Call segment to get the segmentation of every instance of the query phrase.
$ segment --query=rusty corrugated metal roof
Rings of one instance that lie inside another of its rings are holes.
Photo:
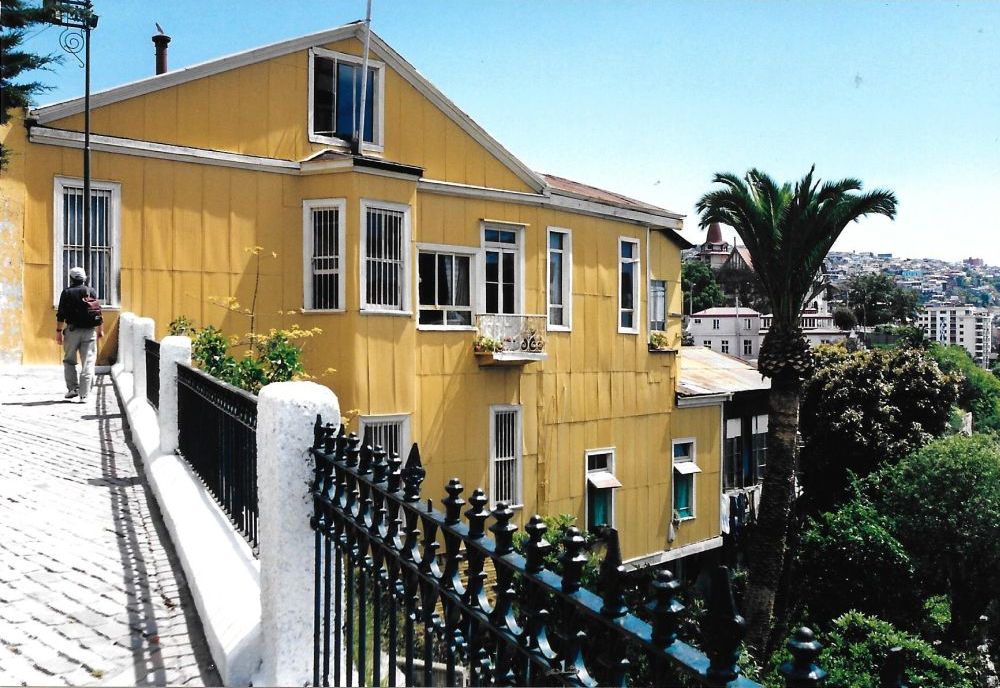
[[[542,173],[543,178],[552,188],[592,199],[597,201],[631,209],[655,213],[671,213],[668,210],[616,193],[554,175]]]
[[[712,394],[729,393],[766,389],[770,389],[770,381],[762,377],[759,371],[746,362],[738,358],[713,351],[706,347],[686,346],[681,348],[678,356],[679,370],[677,393],[684,397]]]

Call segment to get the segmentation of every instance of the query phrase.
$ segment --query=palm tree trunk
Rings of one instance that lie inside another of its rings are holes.
[[[792,504],[799,402],[801,383],[796,377],[779,375],[773,378],[770,392],[767,448],[767,461],[756,527],[749,545],[749,580],[743,607],[748,623],[747,643],[760,654],[768,645],[775,598],[780,583],[786,544],[787,529]]]

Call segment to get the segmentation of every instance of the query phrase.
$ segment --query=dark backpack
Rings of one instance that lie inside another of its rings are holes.
[[[81,300],[82,306],[79,317],[78,327],[96,327],[103,324],[103,316],[100,302],[92,292],[84,295]]]

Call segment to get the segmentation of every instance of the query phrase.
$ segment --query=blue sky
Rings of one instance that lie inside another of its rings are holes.
[[[868,186],[895,190],[901,203],[896,221],[868,220],[849,227],[835,248],[956,259],[973,255],[1000,263],[1000,0],[961,2],[865,2],[848,0],[796,2],[486,2],[374,0],[373,28],[483,127],[531,167],[610,189],[687,214],[685,236],[700,241],[694,202],[711,187],[712,173],[759,167],[781,180],[800,178],[813,162],[822,178],[858,177]],[[364,0],[266,2],[209,0],[95,0],[100,24],[93,37],[93,85],[94,91],[152,75],[154,21],[172,36],[169,66],[176,68],[363,18]],[[83,72],[70,56],[42,79],[56,88],[38,99],[43,104],[83,94]],[[58,28],[50,28],[32,37],[27,44],[36,51],[57,51]]]

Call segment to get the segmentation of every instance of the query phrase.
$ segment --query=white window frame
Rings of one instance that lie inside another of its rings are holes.
[[[513,223],[491,220],[482,220],[480,228],[480,235],[481,247],[480,251],[479,282],[478,295],[480,308],[479,313],[486,313],[487,302],[486,297],[486,251],[492,248],[509,250],[509,246],[486,241],[486,231],[490,229],[501,231],[513,231],[516,237],[515,278],[515,306],[513,314],[519,315],[524,313],[525,295],[525,286],[524,281],[525,269],[524,265],[525,257],[525,237],[527,225],[519,223]]]
[[[466,256],[470,257],[470,283],[469,288],[472,318],[472,323],[468,326],[454,325],[420,324],[419,319],[419,312],[421,308],[419,293],[419,288],[416,289],[415,308],[417,316],[417,329],[429,331],[475,331],[475,315],[480,312],[479,300],[478,277],[480,266],[479,256],[480,252],[478,248],[472,247],[418,242],[416,246],[418,258],[415,275],[415,279],[419,281],[419,253],[440,253]]]
[[[400,427],[400,459],[405,463],[412,444],[410,414],[388,414],[384,415],[374,414],[359,416],[359,437],[364,440],[366,431],[369,426],[383,424],[398,423]]]
[[[572,235],[570,229],[561,227],[549,226],[546,235],[546,313],[547,331],[553,331],[568,332],[572,330]],[[551,275],[551,256],[554,251],[562,255],[562,291],[564,304],[561,304],[563,311],[563,319],[566,324],[559,325],[551,323],[551,292],[549,288]],[[550,239],[553,234],[561,234],[563,238],[563,249],[551,249],[550,244]]]
[[[643,280],[640,252],[641,245],[639,240],[631,237],[619,236],[617,245],[618,263],[618,306],[616,315],[618,332],[624,334],[639,334],[642,322],[641,296],[641,284]],[[627,261],[635,266],[633,281],[633,328],[622,327],[623,299],[622,284],[623,266]],[[635,248],[632,259],[626,259],[621,256],[623,243],[631,243]]]
[[[329,198],[327,199],[308,199],[303,201],[303,311],[320,313],[333,312],[344,312],[346,304],[346,198]],[[336,209],[338,213],[338,250],[339,266],[337,272],[339,276],[339,299],[336,307],[324,309],[314,308],[312,302],[312,280],[313,276],[312,263],[314,246],[313,241],[312,215],[313,210]]]
[[[720,342],[720,352],[724,354],[729,354],[730,344],[730,339],[721,339]]]
[[[670,456],[671,462],[671,511],[673,512],[676,503],[675,492],[677,471],[675,467],[677,463],[691,463],[697,467],[697,441],[695,437],[680,438],[673,439],[671,443],[671,452]],[[691,473],[691,515],[680,518],[681,522],[695,519],[697,515],[697,482],[695,474]],[[687,444],[691,443],[691,460],[676,462],[674,454],[674,447],[679,444]]]
[[[515,457],[515,499],[507,504],[512,508],[519,508],[523,506],[523,413],[521,405],[502,404],[504,405],[491,405],[489,412],[489,493],[491,508],[495,508],[499,501],[495,499],[497,486],[494,481],[496,459],[496,420],[498,412],[514,411],[516,420]]]
[[[121,236],[121,182],[91,180],[91,190],[111,191],[111,199],[109,213],[109,235],[111,243],[111,254],[110,269],[112,273],[110,283],[110,297],[107,303],[102,303],[102,307],[113,310],[120,309]],[[57,176],[54,180],[53,203],[53,306],[58,307],[59,299],[64,286],[63,278],[65,271],[63,255],[64,244],[63,231],[64,210],[63,195],[66,188],[83,188],[83,178]],[[89,213],[89,198],[83,204]]]
[[[712,320],[712,329],[715,330],[719,330],[721,325],[720,319],[716,318]]]
[[[703,340],[703,347],[711,349],[713,348],[711,340]]]
[[[413,280],[411,238],[411,227],[412,211],[410,205],[372,199],[363,198],[360,202],[359,247],[359,268],[360,272],[359,295],[360,310],[362,314],[398,315],[412,316],[412,302]],[[367,214],[369,209],[399,211],[403,213],[403,229],[401,257],[402,263],[402,274],[400,278],[401,300],[402,309],[393,309],[367,303]]]
[[[604,454],[609,455],[609,464],[607,469],[603,469],[617,477],[616,470],[616,447],[605,447],[607,448],[590,449],[585,451],[584,462],[584,501],[583,524],[589,528],[589,482],[587,475],[593,472],[598,472],[589,470],[589,459],[591,456]],[[609,520],[608,527],[615,527],[615,501],[616,503],[614,488],[607,488],[610,493],[610,499]]]
[[[315,57],[322,57],[361,66],[364,60],[359,56],[333,51],[318,47],[314,47],[309,50],[308,71],[307,135],[310,142],[323,144],[349,151],[350,143],[340,138],[314,134],[314,83]],[[373,143],[363,142],[362,152],[380,153],[384,152],[384,121],[385,79],[386,71],[384,62],[369,59],[369,69],[376,70],[376,90],[373,96],[373,103],[376,111],[373,115]]]
[[[668,293],[669,289],[667,280],[657,278],[650,276],[647,288],[647,298],[648,304],[647,311],[647,321],[650,331],[657,332],[664,332],[667,330],[669,318],[667,313]],[[654,329],[652,320],[654,315],[653,300],[654,291],[652,286],[654,282],[663,283],[663,301],[662,305],[663,315],[663,329]]]
[[[753,340],[748,338],[743,340],[743,356],[753,356]]]

